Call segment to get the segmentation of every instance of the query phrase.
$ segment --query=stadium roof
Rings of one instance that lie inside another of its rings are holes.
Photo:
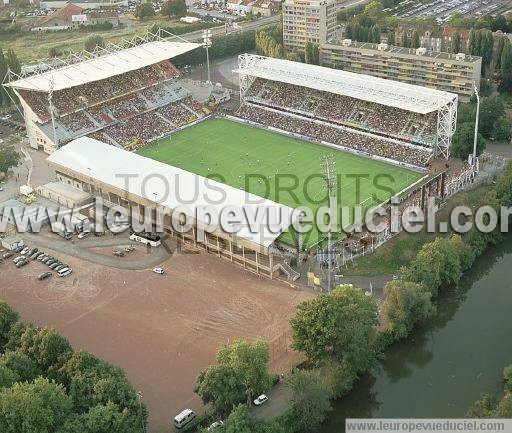
[[[239,55],[239,67],[234,72],[243,75],[248,75],[328,92],[414,112],[425,114],[436,111],[451,102],[457,100],[457,95],[450,93],[433,89],[371,76],[343,71],[330,68],[249,54]]]
[[[5,84],[14,88],[20,89],[49,92],[53,80],[53,91],[62,90],[119,75],[164,61],[190,51],[200,46],[200,44],[184,42],[174,42],[163,40],[157,40],[118,51],[107,52],[103,55],[61,67],[42,73],[19,79]]]
[[[159,205],[171,210],[178,209],[205,226],[220,228],[220,217],[212,216],[211,220],[196,214],[200,207],[212,206],[220,216],[222,210],[228,206],[243,210],[244,217],[235,236],[268,248],[277,237],[290,226],[296,213],[294,209],[170,165],[147,158],[88,137],[81,137],[62,147],[48,157],[48,162],[54,166],[59,166],[132,194],[152,202],[158,201]],[[250,220],[247,216],[251,212],[264,212],[264,218],[250,230],[248,226]],[[281,217],[277,224],[272,224],[273,216],[277,211]],[[128,187],[125,175],[130,175]]]

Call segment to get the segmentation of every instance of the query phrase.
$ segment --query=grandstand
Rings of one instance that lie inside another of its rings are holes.
[[[58,67],[23,77],[13,77],[12,72],[6,85],[15,91],[23,108],[29,142],[33,148],[43,148],[46,153],[51,153],[61,146],[77,138],[88,135],[115,146],[128,149],[136,148],[204,116],[207,111],[199,104],[192,100],[190,92],[181,85],[179,72],[170,61],[174,57],[198,48],[199,44],[168,40],[157,34],[148,33],[144,38],[138,37],[121,45],[110,44],[103,48],[97,48],[93,54],[85,52],[74,55],[68,62],[64,62]]]
[[[239,57],[239,68],[235,71],[240,77],[240,90],[241,108],[238,114],[241,118],[318,140],[341,146],[345,149],[415,166],[424,166],[439,155],[448,159],[452,136],[455,132],[458,95],[409,84],[312,65],[248,54],[244,54]]]

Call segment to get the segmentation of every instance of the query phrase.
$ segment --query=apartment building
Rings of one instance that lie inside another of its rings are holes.
[[[324,43],[335,35],[336,23],[336,0],[285,0],[283,4],[283,45],[286,50],[302,52],[308,42],[318,45]]]
[[[346,39],[339,43],[325,43],[320,45],[320,59],[322,65],[345,70],[437,89],[458,94],[460,102],[468,102],[473,94],[474,90],[474,83],[480,84],[482,59],[462,53],[456,54],[437,52],[431,52],[424,48],[413,49],[391,46],[384,44],[362,43]]]

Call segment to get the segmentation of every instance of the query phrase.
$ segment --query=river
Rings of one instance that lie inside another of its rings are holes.
[[[512,236],[504,242],[487,250],[461,280],[458,288],[444,292],[437,300],[437,315],[427,324],[419,328],[402,343],[393,346],[387,350],[385,359],[369,374],[363,376],[350,393],[333,404],[334,409],[329,420],[322,426],[321,433],[338,433],[344,430],[345,417],[385,418],[406,417],[418,418],[441,417],[464,417],[469,406],[485,392],[501,393],[501,374],[504,367],[512,362],[512,256]]]

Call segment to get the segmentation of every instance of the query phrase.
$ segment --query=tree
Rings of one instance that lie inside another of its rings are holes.
[[[318,65],[319,63],[319,50],[318,46],[313,44],[310,42],[308,42],[305,47],[305,63]]]
[[[161,11],[162,15],[169,17],[174,16],[178,18],[185,16],[187,12],[187,8],[185,0],[167,0],[162,6]]]
[[[42,374],[41,371],[33,360],[25,354],[16,352],[9,351],[4,354],[0,359],[0,366],[4,366],[11,370],[18,376],[20,381],[25,382],[30,382]]]
[[[10,388],[15,382],[19,381],[19,376],[14,372],[5,366],[4,365],[0,365],[0,390],[3,388]]]
[[[504,386],[504,387],[507,392],[511,392],[512,390],[512,364],[504,368],[503,372]]]
[[[512,162],[509,162],[506,167],[502,174],[499,178],[496,185],[496,191],[497,197],[500,202],[502,206],[512,206]]]
[[[510,139],[512,124],[507,118],[503,117],[496,120],[493,128],[494,134],[494,138],[498,141],[507,141]]]
[[[287,382],[292,391],[292,410],[299,430],[305,432],[310,432],[315,431],[326,418],[331,409],[329,389],[322,383],[318,373],[306,371],[295,371],[289,378]]]
[[[504,76],[512,72],[512,45],[509,41],[509,43],[505,43],[502,49],[500,60],[499,65],[500,63],[501,74]]]
[[[388,40],[388,44],[393,46],[396,45],[396,38],[394,30],[389,33]]]
[[[512,72],[509,72],[503,76],[502,77],[498,86],[498,90],[500,94],[508,93],[512,93]],[[512,61],[512,56],[511,59]]]
[[[468,410],[466,414],[468,418],[494,418],[494,412],[498,403],[498,399],[493,395],[487,393],[482,395],[480,399],[473,404]]]
[[[454,53],[460,53],[462,50],[462,45],[461,34],[457,31],[454,35],[451,42],[451,52]]]
[[[155,15],[155,11],[153,6],[152,3],[140,3],[136,8],[134,14],[134,16],[138,19],[142,21],[146,19],[147,18],[152,17]]]
[[[72,353],[71,347],[68,341],[58,333],[55,329],[46,327],[40,328],[28,326],[21,336],[19,351],[27,355],[35,361],[39,368],[45,373],[55,378],[58,371],[64,364]]]
[[[331,356],[339,360],[344,360],[355,367],[359,371],[365,371],[374,360],[375,354],[374,350],[375,330],[377,323],[377,306],[371,298],[364,295],[362,290],[348,286],[340,286],[328,294],[323,294],[311,300],[301,303],[297,308],[297,313],[290,321],[293,334],[293,340],[292,347],[303,352],[312,361],[317,362]]]
[[[4,433],[54,433],[58,426],[62,425],[70,415],[72,404],[70,399],[66,394],[63,386],[39,377],[33,383],[16,383],[10,388],[3,389],[0,393],[0,430]]]
[[[4,79],[7,73],[8,69],[8,65],[2,48],[0,46],[0,79]],[[11,102],[7,94],[7,92],[4,86],[0,86],[0,105],[1,105],[5,106],[10,105]]]
[[[479,130],[484,137],[490,137],[493,133],[493,129],[496,121],[500,118],[505,117],[505,107],[503,102],[501,98],[495,97],[482,98],[480,109],[480,113]]]
[[[439,288],[444,285],[453,285],[457,284],[462,274],[460,259],[452,244],[446,238],[437,237],[434,241],[424,244],[408,269],[402,269],[401,273],[403,279],[423,285],[433,296],[437,296]]]
[[[0,352],[3,352],[5,346],[9,339],[9,333],[12,327],[19,319],[19,315],[5,302],[0,300]],[[5,172],[12,165],[8,164],[8,167],[5,167],[3,157],[2,147],[0,147],[0,172]]]
[[[84,44],[84,48],[86,51],[93,52],[96,48],[97,47],[103,47],[105,46],[105,42],[104,38],[100,35],[93,34],[95,35],[90,35],[85,39]]]
[[[419,33],[417,30],[414,30],[412,35],[411,44],[411,48],[419,48],[421,44],[420,42],[420,38]]]
[[[422,285],[407,281],[398,280],[388,282],[384,288],[385,299],[384,310],[384,316],[386,323],[386,329],[392,334],[395,339],[401,339],[408,335],[416,323],[426,320],[435,313],[435,308],[431,301],[432,294],[426,290]]]
[[[271,386],[272,381],[268,371],[268,363],[269,359],[268,344],[260,340],[256,340],[252,343],[238,340],[232,344],[221,346],[217,353],[217,364],[209,367],[199,374],[195,391],[202,399],[205,404],[210,402],[220,413],[226,413],[236,404],[245,401],[250,402],[253,397],[269,390]]]
[[[474,122],[467,122],[458,125],[457,130],[452,139],[451,154],[463,160],[467,160],[469,154],[472,154],[474,143]],[[481,154],[485,149],[485,141],[481,133],[479,133],[477,141],[477,156]]]
[[[253,422],[249,414],[247,406],[240,404],[233,409],[229,415],[223,428],[224,433],[253,433]]]
[[[402,47],[409,48],[410,46],[410,44],[408,36],[406,31],[404,31],[402,35]]]
[[[5,144],[0,144],[0,173],[6,173],[10,168],[18,166],[20,161],[20,156],[13,144],[3,143]],[[2,339],[3,335],[0,333],[0,350],[2,346]]]
[[[53,46],[52,48],[51,46],[48,52],[48,56],[51,58],[55,58],[59,57],[60,53],[58,49],[56,49],[58,48]]]

